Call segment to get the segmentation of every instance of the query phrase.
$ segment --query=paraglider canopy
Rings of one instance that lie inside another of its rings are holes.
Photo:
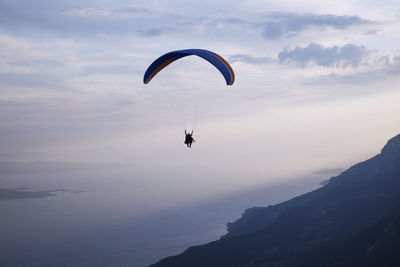
[[[164,68],[176,60],[187,56],[194,55],[198,56],[206,60],[210,63],[217,68],[224,77],[227,85],[231,85],[234,83],[235,77],[233,70],[226,60],[217,54],[213,52],[207,50],[201,49],[188,49],[184,50],[179,50],[170,52],[165,54],[154,61],[148,68],[145,73],[143,80],[145,84],[149,83],[154,76]]]

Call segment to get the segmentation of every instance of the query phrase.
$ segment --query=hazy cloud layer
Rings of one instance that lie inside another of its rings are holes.
[[[307,47],[297,47],[293,49],[285,48],[278,56],[279,63],[292,63],[298,66],[304,67],[308,65],[316,65],[326,67],[346,68],[347,67],[358,67],[368,56],[372,52],[364,46],[357,46],[352,44],[348,44],[341,47],[338,46],[326,47],[322,45],[314,43],[310,43]]]
[[[81,17],[96,17],[133,18],[140,16],[147,15],[152,16],[156,15],[166,21],[161,25],[148,21],[140,24],[145,28],[136,32],[145,36],[151,36],[180,31],[186,31],[190,32],[207,29],[212,31],[221,29],[232,28],[237,28],[255,30],[261,29],[262,36],[267,39],[279,39],[283,37],[290,37],[296,35],[305,30],[312,27],[322,30],[329,28],[344,30],[352,26],[357,26],[375,23],[369,20],[356,16],[340,16],[329,14],[303,14],[278,12],[261,16],[257,18],[250,18],[234,16],[211,17],[203,16],[193,17],[176,13],[139,8],[128,7],[119,9],[94,9],[92,8],[79,10],[75,9],[67,13],[72,16],[77,15]]]
[[[191,97],[201,109],[198,122],[204,130],[199,136],[198,148],[209,141],[224,139],[210,132],[223,132],[219,127],[229,120],[234,121],[227,132],[242,134],[241,140],[257,140],[256,136],[271,115],[261,113],[267,110],[291,108],[292,103],[307,105],[309,101],[329,102],[333,95],[341,99],[348,99],[349,92],[354,92],[353,96],[363,95],[366,91],[389,90],[396,87],[400,67],[393,55],[398,47],[396,43],[398,28],[395,24],[375,22],[386,20],[385,16],[371,15],[371,7],[365,7],[366,11],[350,8],[287,8],[285,3],[276,2],[274,8],[269,8],[270,4],[258,2],[257,8],[252,6],[256,1],[222,6],[221,2],[186,3],[175,1],[88,1],[65,0],[53,1],[4,0],[0,2],[0,136],[2,152],[6,160],[71,160],[80,155],[85,162],[92,159],[108,161],[116,157],[122,161],[148,160],[161,162],[162,155],[173,155],[181,143],[180,136],[174,132],[180,122],[170,110],[170,104],[183,103]],[[160,73],[151,85],[144,86],[142,80],[144,69],[156,58],[170,49],[197,47],[215,51],[232,63],[237,78],[232,90],[215,88],[224,83],[219,73],[206,62],[186,58]],[[248,156],[271,162],[262,155],[274,150],[275,141],[271,144],[248,146]],[[236,137],[229,134],[226,148],[218,150],[234,155]],[[204,156],[192,157],[195,162],[217,162],[207,154],[212,150],[204,149]],[[278,115],[276,121],[268,122],[274,130],[281,132],[284,119]],[[364,85],[377,78],[389,85],[383,89]],[[343,81],[343,86],[320,87],[323,78],[336,82]],[[292,127],[297,129],[290,133],[297,136],[304,126]],[[269,131],[264,134],[268,140],[275,140]],[[259,119],[247,122],[258,114],[263,114]],[[313,141],[321,138],[308,134]],[[245,115],[246,122],[236,122]],[[302,118],[316,114],[314,110]],[[210,138],[203,137],[208,129]],[[185,61],[190,63],[190,68],[186,68]],[[298,66],[290,69],[286,64]],[[307,66],[318,66],[318,68],[303,68]],[[157,134],[164,129],[166,134]],[[280,132],[276,139],[282,138]]]
[[[311,28],[322,30],[330,28],[343,30],[353,26],[359,26],[373,24],[373,21],[357,16],[326,14],[277,12],[266,14],[249,15],[245,14],[239,16],[231,14],[218,15],[201,12],[197,15],[189,15],[177,9],[162,9],[155,6],[144,6],[98,7],[98,3],[89,1],[84,4],[76,2],[65,2],[49,3],[39,2],[34,5],[29,2],[25,2],[26,8],[22,9],[14,1],[4,1],[0,6],[0,24],[5,31],[22,31],[26,30],[39,31],[45,33],[95,36],[99,34],[108,35],[125,35],[134,34],[149,37],[178,32],[195,33],[204,33],[211,31],[224,33],[227,29],[233,30],[237,29],[253,31],[267,39],[280,39],[284,37],[291,37]]]

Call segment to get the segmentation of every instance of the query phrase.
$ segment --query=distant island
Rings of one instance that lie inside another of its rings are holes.
[[[58,192],[79,193],[85,192],[83,191],[78,191],[63,189],[46,190],[38,191],[30,191],[29,188],[0,188],[0,201],[9,200],[21,199],[42,198],[48,197],[57,195],[54,193]]]
[[[31,173],[54,172],[60,172],[79,171],[95,169],[96,170],[112,168],[120,167],[124,165],[116,163],[101,163],[79,162],[51,161],[36,161],[26,162],[4,161],[0,161],[0,175],[8,175],[26,173]]]
[[[247,209],[237,221],[228,224],[228,233],[219,240],[203,245],[188,248],[182,254],[166,258],[150,266],[155,267],[225,267],[300,266],[400,266],[400,134],[388,141],[379,154],[344,171],[340,174],[329,179],[321,188],[276,205]],[[328,173],[332,170],[323,170]]]

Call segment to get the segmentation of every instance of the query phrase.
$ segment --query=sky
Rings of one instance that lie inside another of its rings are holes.
[[[196,188],[213,188],[209,192],[215,194],[268,183],[321,169],[345,168],[376,154],[389,138],[399,133],[400,125],[400,92],[398,88],[400,80],[400,4],[396,1],[343,0],[335,1],[259,1],[128,1],[122,0],[54,1],[0,0],[0,161],[27,161],[48,160],[82,162],[108,162],[126,164],[158,186],[190,180],[189,196]],[[226,86],[223,78],[214,67],[197,57],[188,57],[171,64],[145,86],[142,81],[145,70],[156,58],[167,52],[186,48],[200,48],[214,51],[226,59],[235,71],[236,79],[234,86]],[[183,129],[195,129],[193,149],[185,148]]]

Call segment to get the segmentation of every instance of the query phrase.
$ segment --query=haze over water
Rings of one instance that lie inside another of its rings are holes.
[[[142,178],[134,176],[132,168],[117,166],[108,169],[72,170],[15,174],[1,174],[0,180],[4,188],[30,187],[19,191],[28,192],[42,190],[67,189],[67,191],[54,192],[54,196],[0,200],[0,213],[4,215],[0,223],[2,263],[8,266],[146,266],[166,256],[182,252],[185,248],[217,239],[226,232],[225,224],[238,218],[244,209],[251,206],[272,204],[298,194],[318,187],[322,178],[322,174],[300,179],[301,183],[294,181],[277,185],[272,185],[253,190],[195,201],[181,197],[179,203],[170,200],[169,195],[179,194],[180,187],[185,187],[185,183],[181,183],[176,189],[162,192],[149,188],[145,181],[137,182]]]

